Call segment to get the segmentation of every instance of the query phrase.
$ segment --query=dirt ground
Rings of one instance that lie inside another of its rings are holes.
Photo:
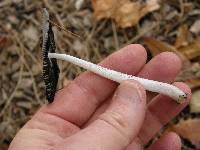
[[[138,23],[129,27],[120,27],[114,20],[106,18],[97,21],[94,14],[94,9],[90,0],[86,0],[77,7],[76,0],[40,0],[33,1],[27,0],[2,0],[0,3],[0,93],[0,150],[6,150],[9,144],[16,133],[41,105],[47,103],[45,99],[45,91],[42,76],[41,43],[42,32],[41,28],[42,22],[42,8],[46,7],[49,11],[51,15],[52,21],[60,26],[65,27],[68,31],[61,30],[55,26],[53,28],[57,48],[59,53],[65,53],[97,63],[113,52],[126,45],[133,43],[138,43],[143,44],[148,51],[148,59],[164,51],[172,51],[178,54],[182,59],[184,66],[182,71],[176,80],[186,82],[192,89],[192,91],[197,93],[196,100],[174,119],[166,128],[171,130],[171,126],[176,130],[177,124],[186,120],[193,125],[190,120],[199,119],[200,105],[200,96],[199,92],[200,84],[200,35],[200,0],[164,0],[159,3],[159,7],[156,11],[150,12],[140,19]],[[84,70],[69,63],[59,61],[59,66],[61,71],[59,79],[58,90],[65,86],[79,74]],[[199,135],[195,135],[195,139],[182,135],[183,142],[183,149],[196,149],[200,148],[200,130]],[[68,32],[77,33],[80,37],[74,36]],[[143,0],[137,1],[144,4]]]

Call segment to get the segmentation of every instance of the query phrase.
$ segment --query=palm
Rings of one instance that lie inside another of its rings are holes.
[[[14,149],[14,145],[23,139],[23,144],[17,149],[36,149],[40,150],[53,148],[54,149],[60,148],[61,149],[70,149],[70,145],[75,144],[79,144],[79,137],[84,136],[83,132],[89,128],[91,123],[98,119],[101,114],[108,108],[112,95],[114,92],[117,85],[113,82],[88,72],[84,73],[62,90],[57,93],[55,101],[52,104],[42,107],[28,123],[23,128],[18,134],[11,145],[10,149]],[[151,60],[149,63],[145,64],[146,58],[146,53],[144,49],[137,45],[132,45],[121,50],[110,56],[100,64],[109,68],[130,74],[136,74],[145,78],[171,83],[180,71],[181,64],[177,56],[171,53],[163,53]],[[146,116],[138,136],[131,141],[128,149],[136,149],[149,141],[162,126],[168,122],[187,105],[186,104],[182,105],[177,104],[169,98],[162,95],[156,95],[151,93],[147,93],[147,100],[148,102]],[[176,85],[185,91],[189,92],[189,89],[182,83],[177,83]],[[87,136],[83,139],[87,142]],[[139,113],[134,116],[139,116]],[[90,135],[88,134],[88,140]]]

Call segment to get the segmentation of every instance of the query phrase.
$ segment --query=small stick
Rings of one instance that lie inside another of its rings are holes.
[[[79,38],[81,38],[81,36],[68,30],[61,26],[60,26],[54,22],[49,19],[49,22],[53,25],[54,25],[60,29],[70,34]]]
[[[106,78],[114,81],[120,83],[125,80],[135,80],[142,84],[146,90],[163,94],[168,96],[175,100],[177,103],[181,103],[185,102],[186,98],[187,98],[187,94],[182,91],[178,88],[172,85],[166,83],[155,81],[137,77],[136,76],[128,75],[123,73],[108,69],[98,65],[86,61],[69,55],[63,54],[52,53],[48,53],[48,57],[50,58],[54,58],[67,61],[71,63],[79,66],[90,71]]]

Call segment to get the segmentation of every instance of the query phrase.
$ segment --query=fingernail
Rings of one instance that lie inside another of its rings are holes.
[[[134,81],[126,81],[122,83],[118,88],[116,92],[116,96],[117,96],[124,99],[138,101],[142,101],[140,100],[144,99],[145,93],[141,86],[142,85],[138,85],[140,84]]]

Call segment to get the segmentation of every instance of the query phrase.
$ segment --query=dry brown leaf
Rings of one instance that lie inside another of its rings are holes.
[[[199,149],[200,147],[200,119],[198,118],[194,118],[196,119],[192,119],[184,120],[180,121],[180,122],[172,127],[172,130],[179,134],[182,137],[187,139],[194,145]]]
[[[200,87],[200,79],[198,78],[196,79],[189,79],[184,82],[192,89],[195,89],[199,87]],[[199,100],[200,102],[200,99]]]
[[[178,51],[179,51],[185,55],[188,59],[192,59],[196,57],[200,56],[200,37],[197,37],[194,41],[187,46],[179,48]]]
[[[165,42],[163,42],[159,40],[152,38],[148,37],[144,37],[146,38],[143,38],[144,44],[147,45],[147,46],[149,49],[152,55],[155,56],[163,52],[169,51],[170,52],[176,52],[176,49],[172,46],[168,44]]]
[[[190,103],[190,111],[193,113],[199,113],[200,111],[200,90],[196,90],[198,91],[193,92],[192,97],[192,99]]]
[[[187,36],[188,38],[188,26],[185,24],[179,27],[176,39],[175,46],[176,48],[180,48],[180,47],[188,45]]]
[[[109,18],[114,19],[119,26],[123,28],[124,28],[136,25],[142,17],[149,13],[150,12],[154,11],[160,8],[160,5],[158,4],[158,0],[149,0],[144,4],[142,4],[138,2],[132,2],[129,0],[92,0],[92,4],[93,4],[95,18],[98,20],[105,18]]]
[[[8,38],[9,37],[3,36],[5,35],[0,35],[0,49],[3,48],[4,48],[10,44],[11,44],[11,43]]]
[[[200,32],[200,20],[196,20],[192,26],[190,27],[190,31],[195,34],[199,34]]]
[[[160,52],[165,52],[167,51],[176,53],[181,59],[184,65],[185,66],[189,64],[189,62],[187,58],[182,54],[178,51],[177,52],[176,48],[169,44],[168,44],[165,42],[160,41],[153,38],[145,37],[144,39],[143,37],[144,44],[147,45],[147,46],[149,49],[152,55],[155,56],[158,54],[162,53]]]

